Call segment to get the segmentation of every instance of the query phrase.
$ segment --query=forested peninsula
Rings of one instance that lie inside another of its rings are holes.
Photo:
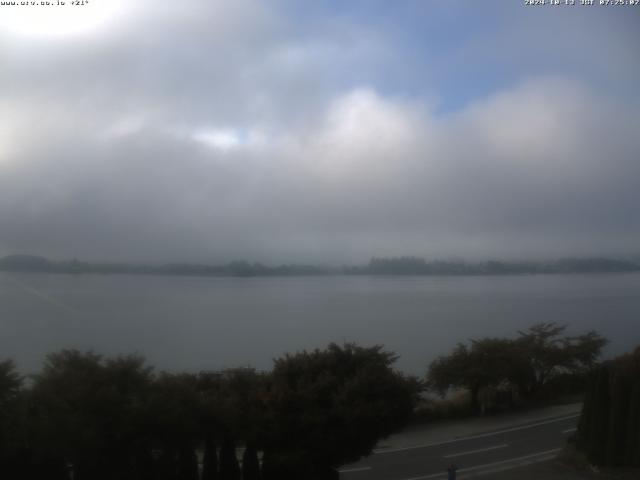
[[[372,258],[367,265],[353,265],[331,266],[307,264],[284,264],[272,266],[256,262],[240,260],[218,265],[187,263],[148,264],[108,262],[91,262],[76,260],[51,260],[41,256],[20,254],[0,257],[0,271],[75,274],[134,274],[239,277],[274,276],[347,275],[456,275],[461,276],[484,275],[545,274],[640,272],[640,260],[596,257],[580,258],[566,258],[549,261],[505,261],[491,260],[478,262],[430,260],[419,257]]]

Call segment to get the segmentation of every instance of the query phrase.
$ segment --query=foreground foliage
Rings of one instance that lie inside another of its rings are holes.
[[[587,374],[596,364],[606,340],[594,331],[578,336],[563,336],[566,327],[551,323],[540,323],[523,332],[516,339],[502,338],[487,338],[472,340],[469,345],[460,343],[449,355],[439,357],[431,363],[427,375],[427,383],[431,389],[443,395],[452,388],[464,388],[470,392],[471,411],[477,412],[482,410],[481,393],[490,389],[506,393],[508,403],[513,407],[515,395],[526,400],[556,390],[559,383],[577,382],[579,387],[585,384]]]
[[[590,375],[588,390],[579,424],[576,440],[576,445],[585,452],[590,462],[602,466],[633,466],[640,467],[640,346],[632,353],[621,356],[612,361],[605,363]]]
[[[378,440],[404,425],[412,411],[421,385],[414,379],[405,377],[391,368],[396,357],[380,347],[364,348],[347,344],[342,346],[330,345],[327,349],[288,355],[276,361],[272,372],[262,373],[249,368],[195,374],[177,373],[156,373],[138,356],[108,358],[89,352],[67,350],[49,355],[41,371],[27,389],[11,361],[0,362],[0,477],[6,478],[66,480],[72,471],[74,480],[208,480],[336,478],[335,467],[369,453]]]

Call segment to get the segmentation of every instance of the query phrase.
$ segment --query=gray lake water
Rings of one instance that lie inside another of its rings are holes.
[[[140,352],[159,369],[191,371],[249,365],[262,369],[270,368],[273,358],[287,352],[322,347],[331,342],[354,341],[362,345],[382,344],[400,355],[397,367],[409,373],[422,374],[434,356],[448,352],[457,342],[481,336],[509,336],[539,321],[556,321],[567,325],[570,334],[596,329],[611,341],[605,353],[608,357],[629,350],[640,342],[640,274],[554,275],[464,277],[361,277],[345,276],[278,278],[214,278],[119,275],[76,275],[18,274],[0,272],[0,358],[12,357],[23,372],[37,371],[47,353],[64,348],[90,349],[107,354]]]

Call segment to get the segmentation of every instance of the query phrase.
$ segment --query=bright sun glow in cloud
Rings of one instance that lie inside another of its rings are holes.
[[[68,0],[55,0],[39,1],[15,1],[16,5],[3,5],[0,14],[0,34],[4,31],[27,36],[64,36],[89,33],[97,30],[123,10],[124,0],[86,0],[77,2]]]
[[[225,128],[223,129],[211,129],[199,132],[193,135],[193,139],[214,148],[225,151],[241,146],[243,142],[240,132],[234,129]]]

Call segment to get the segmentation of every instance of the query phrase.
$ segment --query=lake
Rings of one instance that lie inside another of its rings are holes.
[[[568,325],[568,334],[581,333],[594,328],[610,340],[605,352],[608,357],[629,350],[640,342],[640,273],[617,274],[438,277],[331,276],[276,278],[230,278],[118,275],[74,275],[0,273],[0,358],[12,357],[24,373],[37,371],[47,353],[64,348],[92,349],[103,354],[140,352],[159,369],[192,371],[240,366],[271,367],[272,359],[286,352],[322,347],[331,342],[353,341],[363,345],[381,344],[400,355],[397,367],[409,373],[423,374],[429,362],[438,355],[446,353],[460,341],[485,336],[511,336],[537,322],[554,321]]]

